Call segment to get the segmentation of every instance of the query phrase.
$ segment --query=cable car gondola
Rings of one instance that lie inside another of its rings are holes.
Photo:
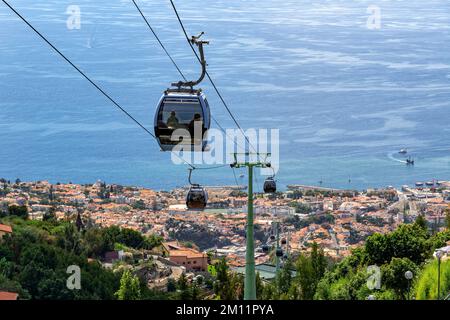
[[[283,255],[283,250],[281,248],[277,248],[276,251],[276,256],[278,257],[282,257]]]
[[[186,205],[189,210],[196,211],[200,211],[204,210],[207,204],[208,198],[208,194],[206,190],[201,186],[198,184],[192,184],[191,179],[192,168],[191,170],[190,168],[189,179],[189,183],[191,184],[190,188],[186,197]]]
[[[201,90],[179,89],[167,89],[159,101],[158,110],[155,116],[155,136],[156,136],[162,151],[172,151],[175,146],[181,144],[184,150],[199,151],[205,150],[207,142],[206,139],[206,134],[210,127],[210,120],[211,118],[209,105],[205,95]]]
[[[203,35],[203,31],[198,37],[193,36],[190,41],[198,46],[200,55],[200,61],[202,68],[202,73],[199,79],[195,81],[180,81],[176,83],[172,83],[173,88],[167,89],[163,94],[159,101],[154,119],[154,127],[155,135],[162,151],[172,151],[176,145],[180,145],[180,149],[187,151],[204,151],[207,144],[207,131],[209,130],[211,118],[209,105],[205,95],[201,89],[195,89],[194,86],[198,85],[204,78],[206,71],[206,63],[203,50],[203,44],[207,44],[210,42],[198,40]]]
[[[284,237],[281,241],[282,246],[283,245],[287,244],[287,241]]]
[[[276,183],[274,179],[274,177],[270,177],[265,180],[263,187],[265,193],[275,193],[277,189],[276,188]]]
[[[197,184],[193,185],[192,184],[186,198],[186,205],[189,210],[197,210],[201,211],[205,209],[207,203],[208,197],[207,191],[204,188]]]
[[[269,252],[270,247],[266,244],[262,246],[262,251],[265,253]]]

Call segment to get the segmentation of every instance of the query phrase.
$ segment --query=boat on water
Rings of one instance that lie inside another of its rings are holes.
[[[402,149],[397,153],[402,154],[406,154],[407,153],[407,149]]]
[[[424,185],[424,183],[422,182],[417,182],[414,184],[418,187],[420,187]]]
[[[407,160],[406,158],[406,164],[409,165],[414,165],[415,162],[414,159],[413,160],[410,156]]]
[[[430,181],[426,182],[426,185],[429,186],[434,186],[434,181]]]

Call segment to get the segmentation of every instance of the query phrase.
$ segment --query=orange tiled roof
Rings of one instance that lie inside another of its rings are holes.
[[[12,233],[12,229],[11,226],[7,225],[0,224],[0,231],[8,233]]]
[[[17,293],[7,292],[0,291],[0,300],[16,300],[18,299],[18,295]]]
[[[206,254],[189,250],[170,250],[169,256],[183,256],[189,258],[201,258],[206,257]]]

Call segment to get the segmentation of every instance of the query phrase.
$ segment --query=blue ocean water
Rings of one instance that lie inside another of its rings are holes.
[[[243,128],[280,128],[280,170],[277,178],[280,184],[317,184],[320,179],[326,187],[363,188],[405,184],[434,179],[450,179],[450,52],[450,7],[447,0],[412,1],[266,0],[175,1],[189,33],[196,34],[204,30],[212,44],[206,48],[209,71]],[[109,182],[165,189],[187,184],[187,167],[172,165],[169,154],[160,152],[157,143],[117,110],[84,79],[57,55],[4,5],[0,2],[0,177],[85,183],[101,179]],[[154,109],[162,91],[172,82],[178,80],[178,74],[149,31],[130,0],[89,1],[37,0],[9,0],[41,32],[148,128],[152,128]],[[200,70],[185,40],[168,0],[139,1],[142,9],[168,49],[187,75],[194,78]],[[232,170],[224,169],[196,172],[195,180],[205,184],[234,184]],[[233,123],[209,84],[205,82],[202,87],[207,92],[214,116],[226,128],[234,128]],[[76,4],[81,8],[81,29],[67,29],[67,6]],[[367,29],[367,7],[377,4],[381,10],[381,30]],[[417,164],[407,168],[397,151],[406,147]]]

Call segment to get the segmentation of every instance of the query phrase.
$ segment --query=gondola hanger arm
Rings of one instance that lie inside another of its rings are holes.
[[[204,54],[203,45],[205,44],[209,44],[209,41],[205,41],[201,40],[200,39],[204,32],[202,32],[197,36],[192,36],[190,40],[189,40],[191,44],[193,44],[197,45],[199,51],[200,57],[200,62],[202,69],[200,77],[197,80],[193,81],[180,81],[176,83],[172,83],[172,86],[177,87],[180,89],[183,87],[190,87],[191,89],[195,86],[202,82],[206,74],[206,69],[207,65]]]
[[[187,170],[189,170],[189,175],[188,180],[190,185],[193,186],[197,184],[193,184],[191,180],[192,172],[192,171],[195,169],[191,168]]]

